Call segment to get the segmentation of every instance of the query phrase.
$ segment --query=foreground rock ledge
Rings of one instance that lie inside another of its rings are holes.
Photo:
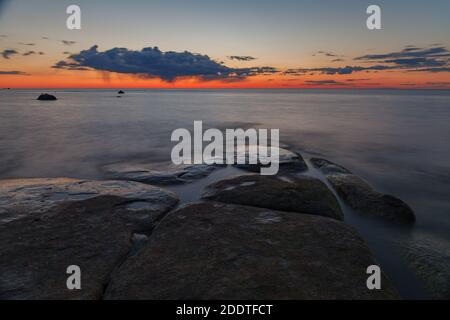
[[[220,166],[203,164],[195,165],[175,165],[171,163],[164,162],[162,163],[120,163],[103,166],[102,169],[109,178],[121,180],[135,181],[148,184],[161,185],[171,185],[191,182],[206,177]]]
[[[260,173],[262,168],[271,166],[269,165],[263,165],[259,160],[259,156],[269,156],[274,154],[275,149],[279,155],[277,159],[271,159],[278,162],[279,169],[279,173],[296,173],[304,171],[308,169],[303,157],[298,153],[293,152],[283,148],[269,147],[251,145],[247,147],[238,147],[235,151],[235,155],[237,163],[233,166],[246,171]],[[256,160],[256,164],[250,164],[250,159]],[[243,165],[238,163],[243,162]]]
[[[22,179],[0,180],[0,224],[4,223],[30,215],[34,215],[47,212],[54,207],[62,204],[86,200],[101,196],[114,196],[122,199],[114,207],[113,212],[118,214],[136,229],[145,229],[151,227],[153,222],[162,214],[166,213],[178,203],[178,198],[174,193],[160,188],[132,181],[118,181],[108,180],[104,181],[71,179],[67,178],[54,178],[52,179]]]
[[[173,194],[158,188],[134,182],[104,181],[92,181],[69,179],[28,179],[24,180],[5,180],[0,182],[0,256],[0,299],[97,299],[101,298],[112,271],[127,255],[131,248],[134,231],[152,227],[155,220],[173,207],[178,202]],[[81,266],[82,273],[82,290],[69,291],[66,286],[67,275],[66,270],[69,265]]]
[[[343,220],[343,214],[337,200],[333,194],[324,183],[317,179],[303,175],[290,175],[264,176],[251,174],[239,176],[219,181],[208,186],[203,194],[203,199],[235,204],[246,205],[284,211],[304,213],[324,216],[340,220]]]
[[[105,299],[392,299],[398,297],[386,278],[382,279],[382,290],[368,290],[366,286],[366,267],[375,263],[366,245],[353,228],[333,219],[316,216],[274,211],[258,208],[217,203],[202,203],[190,205],[169,214],[156,228],[146,245],[134,256],[127,259],[114,273],[105,294]]]
[[[350,207],[361,214],[382,218],[385,220],[406,224],[413,224],[415,220],[415,216],[413,210],[403,201],[393,196],[381,193],[375,190],[366,182],[346,169],[328,160],[317,158],[310,159],[311,163],[323,173],[336,190],[337,192]]]

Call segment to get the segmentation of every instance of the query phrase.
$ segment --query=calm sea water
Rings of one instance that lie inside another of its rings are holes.
[[[130,90],[120,99],[116,97],[116,90],[46,90],[60,98],[54,102],[40,102],[35,100],[41,90],[0,90],[0,178],[37,177],[67,177],[94,178],[101,177],[100,166],[115,162],[141,159],[150,161],[169,160],[171,147],[170,134],[176,128],[192,128],[194,120],[203,120],[204,126],[220,128],[248,127],[279,128],[282,142],[307,156],[321,156],[341,164],[368,181],[379,190],[400,197],[416,211],[417,223],[413,229],[398,228],[363,219],[351,213],[345,219],[357,228],[372,248],[385,271],[397,286],[403,296],[409,298],[428,297],[432,294],[424,287],[423,274],[420,281],[413,273],[408,259],[404,258],[410,248],[418,248],[416,262],[428,259],[430,274],[436,277],[437,269],[450,260],[450,95],[449,91],[339,90]],[[438,272],[440,284],[444,283],[449,273]]]

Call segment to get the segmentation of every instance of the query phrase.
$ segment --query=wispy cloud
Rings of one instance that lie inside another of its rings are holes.
[[[433,73],[444,72],[450,72],[450,66],[446,67],[442,67],[428,68],[413,70],[411,71],[415,72],[429,72]]]
[[[65,45],[70,46],[76,44],[76,41],[62,40],[60,41]]]
[[[387,70],[398,70],[408,72],[450,72],[450,52],[446,47],[440,46],[425,48],[409,45],[400,51],[381,54],[373,54],[356,57],[352,60],[364,63],[364,65],[351,65],[343,67],[335,67],[329,66],[313,68],[293,68],[283,71],[284,75],[299,76],[307,74],[345,75],[361,72],[375,72]],[[320,51],[318,52],[329,56],[335,55],[332,53]],[[343,61],[340,59],[336,59],[332,62]]]
[[[339,86],[344,86],[349,84],[344,82],[333,80],[308,80],[304,83],[308,85],[319,86],[334,86],[338,85]]]
[[[450,87],[450,82],[427,82],[426,84],[428,85],[440,87]]]
[[[34,51],[28,51],[24,53],[23,52],[23,56],[28,56],[36,54],[36,52]]]
[[[239,56],[233,55],[235,56],[229,56],[228,58],[232,60],[245,61],[251,61],[256,59],[255,57],[249,56]]]
[[[318,55],[322,55],[328,57],[341,57],[341,55],[331,52],[327,51],[319,51],[312,55],[314,56]]]
[[[29,75],[29,74],[24,72],[18,71],[0,71],[0,75],[21,75],[26,76],[24,75]]]
[[[367,67],[359,66],[333,67],[308,68],[289,69],[284,72],[287,75],[303,75],[309,73],[317,73],[331,75],[346,75],[351,74],[356,72],[367,71],[379,71],[386,70],[395,69],[395,67],[382,65],[377,65],[373,66],[369,66]]]
[[[450,52],[446,47],[440,46],[436,46],[427,48],[423,48],[410,45],[400,51],[383,54],[373,54],[357,57],[353,60],[374,63],[380,63],[385,64],[397,69],[408,69],[412,71],[441,72],[448,72],[450,69]]]
[[[19,52],[17,50],[13,49],[6,49],[1,52],[0,53],[4,59],[10,59],[11,56],[19,54]]]

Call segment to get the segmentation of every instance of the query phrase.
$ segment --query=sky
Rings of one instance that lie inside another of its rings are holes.
[[[450,89],[450,0],[398,0],[394,1],[334,0],[281,0],[277,1],[255,0],[164,0],[131,0],[127,1],[105,0],[42,0],[38,1],[18,0],[0,0],[0,87],[21,88],[395,88],[410,89],[423,88]],[[381,9],[382,30],[370,30],[366,27],[367,7],[376,3]],[[81,30],[68,30],[66,8],[74,3],[81,8]]]

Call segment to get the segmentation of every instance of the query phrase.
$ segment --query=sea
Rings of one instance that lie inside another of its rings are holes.
[[[364,179],[379,191],[396,196],[408,203],[415,212],[417,220],[413,228],[388,224],[359,215],[343,204],[346,222],[354,226],[368,243],[383,271],[392,281],[404,299],[450,297],[450,90],[411,90],[275,89],[166,90],[150,89],[124,89],[125,94],[118,97],[118,89],[0,89],[0,179],[44,177],[104,178],[101,167],[108,164],[132,161],[159,162],[169,160],[174,143],[170,140],[172,131],[179,128],[192,130],[194,121],[201,120],[205,128],[260,128],[280,130],[280,143],[289,149],[301,153],[306,160],[312,157],[322,157],[342,165]],[[197,193],[207,182],[224,177],[223,172],[197,183],[173,187],[184,202],[197,201]],[[57,95],[58,101],[36,101],[37,96],[43,92]],[[316,174],[312,168],[310,174]]]

